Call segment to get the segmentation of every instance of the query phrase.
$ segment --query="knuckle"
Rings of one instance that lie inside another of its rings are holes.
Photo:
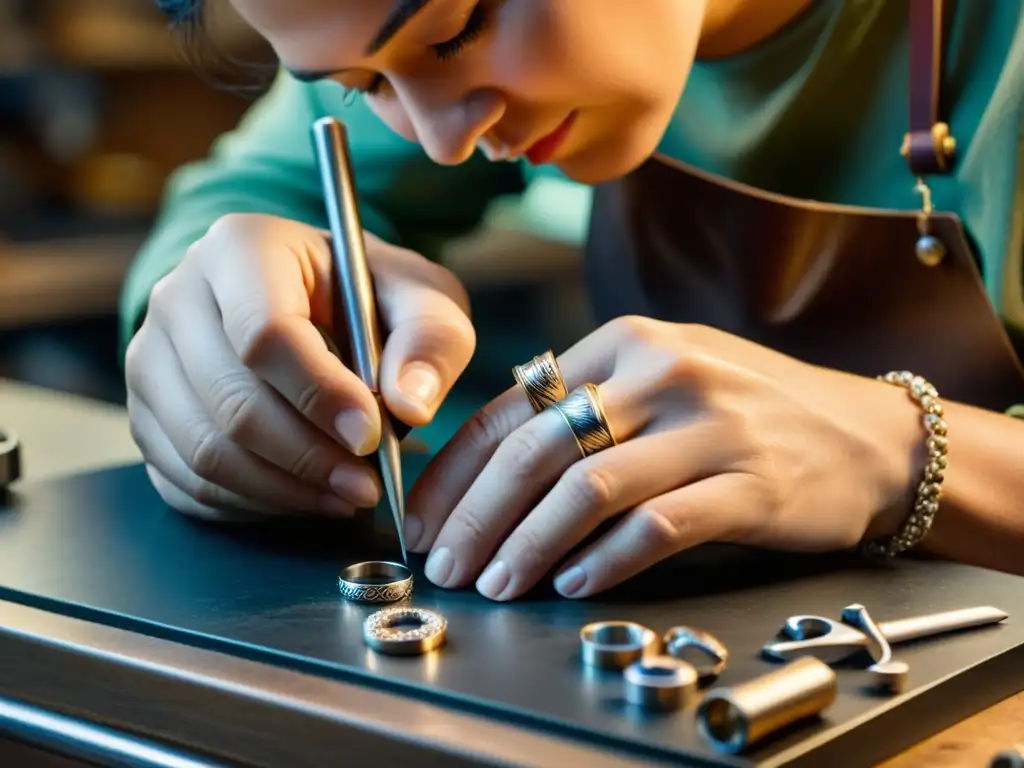
[[[489,403],[473,415],[466,423],[464,428],[466,441],[473,449],[487,455],[492,454],[507,436],[514,431],[509,415],[493,403]]]
[[[185,459],[189,467],[198,478],[214,482],[218,478],[227,450],[226,441],[224,437],[214,429],[207,427],[197,427],[192,430],[194,435]]]
[[[452,519],[454,520],[460,529],[461,535],[475,542],[482,541],[487,538],[487,526],[484,520],[478,512],[472,506],[466,505],[458,508]]]
[[[621,343],[627,344],[646,344],[656,337],[659,323],[653,319],[637,315],[626,315],[611,320],[607,326],[612,335]]]
[[[527,478],[535,474],[545,459],[547,454],[546,448],[536,431],[528,424],[514,431],[500,445],[495,455],[495,460],[502,469],[516,478]]]
[[[699,384],[706,379],[714,364],[712,358],[706,354],[698,351],[688,351],[683,353],[677,352],[664,357],[661,374],[664,382],[677,385],[688,384]]]
[[[300,452],[291,463],[288,471],[292,476],[318,483],[325,483],[330,475],[331,467],[330,458],[319,444],[311,443]]]
[[[528,526],[523,526],[515,533],[514,554],[510,559],[514,561],[516,569],[530,573],[546,569],[549,559],[549,546],[540,538],[535,530]]]
[[[595,511],[608,509],[615,501],[617,497],[614,479],[604,467],[597,465],[576,464],[565,474],[564,479],[569,493],[574,502],[586,509]]]
[[[167,325],[172,318],[174,313],[182,304],[178,297],[180,292],[178,288],[179,279],[178,274],[178,267],[159,279],[150,290],[147,306],[147,319],[161,325]]]
[[[251,433],[255,423],[259,417],[259,405],[263,398],[261,388],[253,382],[247,371],[229,371],[216,378],[210,385],[209,392],[212,404],[212,413],[216,424],[230,439],[244,442]]]
[[[636,510],[635,514],[641,540],[645,545],[656,549],[672,549],[678,546],[684,538],[684,530],[664,512],[652,507],[644,506]]]
[[[264,217],[257,214],[234,212],[221,215],[208,229],[204,237],[196,242],[197,254],[205,250],[202,246],[207,241],[216,241],[224,239],[232,240],[240,236],[251,236],[254,230],[259,228],[260,223]]]
[[[297,410],[308,418],[313,418],[315,414],[322,412],[326,409],[327,392],[320,382],[314,381],[306,386],[299,394],[296,401],[295,406]]]
[[[468,318],[470,312],[471,302],[468,291],[456,275],[450,270],[441,264],[427,261],[427,268],[432,272],[435,283],[440,290],[444,292]]]
[[[265,304],[260,297],[255,297],[251,300],[242,302],[232,307],[225,314],[225,324],[237,329],[237,336],[239,340],[239,359],[248,367],[255,366],[267,350],[287,334],[287,320],[283,317],[268,317]]]

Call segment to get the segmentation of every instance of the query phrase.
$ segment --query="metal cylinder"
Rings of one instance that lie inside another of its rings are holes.
[[[585,626],[580,630],[581,657],[584,664],[598,669],[623,670],[631,664],[649,656],[657,655],[660,650],[660,638],[653,630],[633,622],[619,621],[594,622]]]
[[[1018,747],[1000,752],[993,756],[988,765],[988,768],[1024,768],[1024,747]]]
[[[0,491],[5,490],[10,485],[19,479],[21,474],[20,445],[18,437],[12,430],[0,428]]]
[[[698,694],[699,675],[695,667],[689,663],[667,656],[660,656],[639,660],[627,667],[624,673],[625,693],[628,702],[650,710],[669,711],[688,706],[694,702]]]
[[[827,664],[813,657],[801,657],[781,668],[740,685],[709,691],[698,708],[696,716],[701,733],[715,748],[728,753],[737,753],[776,731],[800,720],[817,715],[833,703],[837,694],[837,676]]]

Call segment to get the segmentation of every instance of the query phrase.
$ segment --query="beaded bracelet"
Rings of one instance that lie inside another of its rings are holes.
[[[945,469],[947,465],[947,425],[943,418],[944,413],[935,387],[922,377],[905,371],[888,373],[877,378],[882,381],[905,388],[912,399],[924,411],[923,424],[927,435],[926,446],[928,457],[922,481],[918,487],[913,511],[897,534],[866,543],[865,550],[869,555],[877,557],[891,557],[907,550],[918,544],[929,532],[938,509]]]

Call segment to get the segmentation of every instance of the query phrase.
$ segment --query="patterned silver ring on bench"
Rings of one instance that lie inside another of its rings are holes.
[[[413,574],[405,565],[387,561],[367,561],[351,565],[343,569],[339,576],[339,588],[344,599],[354,602],[374,604],[393,603],[407,599],[411,596],[413,588]]]
[[[363,628],[364,641],[372,650],[391,655],[418,655],[427,653],[440,647],[446,641],[447,621],[441,614],[431,610],[411,607],[391,607],[375,612],[364,621]]]

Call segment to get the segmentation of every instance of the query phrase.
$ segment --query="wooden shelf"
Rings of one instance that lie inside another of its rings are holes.
[[[116,312],[120,288],[129,265],[143,242],[145,235],[140,233],[132,235],[87,237],[28,243],[0,243],[0,328],[9,328],[66,319],[105,315]]]

